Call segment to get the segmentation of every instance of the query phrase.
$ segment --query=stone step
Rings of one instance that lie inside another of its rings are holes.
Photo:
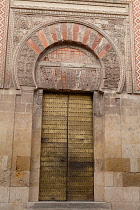
[[[26,205],[25,210],[111,210],[111,205],[110,203],[100,202],[75,202],[71,201],[73,202],[30,202]]]

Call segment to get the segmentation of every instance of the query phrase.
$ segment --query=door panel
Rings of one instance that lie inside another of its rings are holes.
[[[92,121],[92,97],[88,95],[69,95],[68,114],[68,193],[67,200],[93,200],[93,144]],[[92,183],[89,184],[89,178],[92,179]],[[88,121],[88,125],[87,127],[87,123]]]
[[[40,183],[40,200],[58,200],[62,201],[67,200],[84,200],[93,200],[93,135],[92,131],[93,126],[92,123],[93,119],[92,102],[92,96],[85,94],[87,95],[61,94],[56,94],[48,93],[44,95],[43,104],[42,132],[41,160]]]
[[[43,108],[42,131],[41,154],[41,158],[40,181],[40,191],[39,200],[66,200],[66,185],[67,163],[67,105],[68,99],[67,95],[62,94],[45,94],[43,100]]]

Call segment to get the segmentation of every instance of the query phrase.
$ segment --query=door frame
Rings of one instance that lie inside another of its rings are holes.
[[[94,201],[104,201],[104,187],[102,184],[101,180],[103,176],[104,164],[104,93],[100,91],[94,91],[93,94],[93,138],[94,144],[93,142],[94,148],[93,147],[94,159]],[[43,89],[39,89],[34,91],[33,113],[32,126],[33,127],[32,131],[31,152],[31,167],[30,176],[29,197],[29,202],[39,202],[39,189],[40,167],[40,159],[41,143],[41,139],[42,117],[42,105],[43,93]]]

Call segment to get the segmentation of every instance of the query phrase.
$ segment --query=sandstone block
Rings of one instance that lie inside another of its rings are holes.
[[[122,172],[114,172],[113,175],[114,175],[113,180],[114,178],[113,182],[115,187],[122,187],[123,186],[122,177]]]
[[[23,204],[21,203],[0,203],[0,210],[23,210]]]
[[[17,167],[16,165],[17,170],[24,171],[30,171],[30,157],[26,156],[17,156],[17,165],[16,163]]]
[[[125,172],[130,172],[130,159],[128,158],[106,158],[105,161],[105,171],[121,172],[127,171]]]
[[[9,187],[10,185],[10,179],[11,171],[9,170],[0,170],[0,186],[3,187]]]
[[[126,187],[140,187],[140,173],[123,173],[123,186]]]
[[[29,194],[29,201],[32,202],[37,202],[38,201],[39,193],[39,188],[37,187],[30,187]]]
[[[94,189],[94,201],[98,202],[101,201],[103,202],[104,200],[104,187],[102,186],[95,186]]]
[[[18,170],[16,171],[12,171],[11,174],[11,187],[28,187],[29,185],[30,172],[28,171],[24,171]]]
[[[8,160],[8,156],[0,156],[0,169],[3,170],[7,170]]]
[[[107,187],[111,186],[109,187],[113,186],[113,172],[104,172],[104,179],[105,185],[106,187],[109,186]]]
[[[126,202],[132,202],[132,187],[123,187],[123,200]]]
[[[132,200],[135,204],[135,202],[139,202],[140,200],[140,188],[138,187],[132,187]]]
[[[7,187],[0,187],[0,203],[5,202],[5,203],[8,202],[9,198],[9,188]]]
[[[29,188],[27,187],[10,187],[10,197],[9,201],[12,202],[17,202],[15,203],[20,202],[28,202],[29,194]]]
[[[94,172],[94,185],[97,186],[104,186],[104,172]]]

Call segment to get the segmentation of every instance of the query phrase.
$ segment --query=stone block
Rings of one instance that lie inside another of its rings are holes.
[[[94,158],[103,158],[104,157],[104,153],[103,148],[104,148],[103,144],[100,143],[99,145],[99,143],[97,144],[98,143],[94,144]]]
[[[116,210],[134,210],[133,205],[133,203],[129,202],[125,203],[127,202],[117,202],[116,205]]]
[[[14,203],[23,202],[28,202],[29,196],[29,188],[27,187],[10,187],[10,197],[9,201]]]
[[[41,142],[41,129],[37,131],[33,130],[32,137],[32,141],[35,143]]]
[[[130,158],[131,172],[138,172],[138,159],[136,158]]]
[[[24,171],[30,171],[30,157],[26,156],[17,156],[17,162],[16,166],[17,170]]]
[[[15,111],[18,112],[25,112],[25,110],[26,104],[24,103],[16,103]]]
[[[37,202],[38,201],[39,193],[39,187],[30,187],[29,194],[29,201],[32,202]]]
[[[17,128],[15,129],[14,142],[27,143],[27,145],[30,141],[31,143],[32,133],[30,126],[29,128],[23,128],[25,129],[19,128]]]
[[[30,182],[30,186],[33,187],[38,187],[39,185],[40,169],[39,171],[39,169],[37,170],[32,170],[30,176],[31,177]]]
[[[94,186],[104,186],[104,172],[94,172]]]
[[[132,187],[123,187],[123,201],[126,202],[132,202]]]
[[[45,210],[43,209],[50,210],[111,210],[111,204],[106,202],[81,202],[77,201],[63,202],[64,201],[60,202],[43,202],[39,201],[41,202],[28,202],[26,206],[27,209],[34,210],[32,209],[41,210]]]
[[[0,102],[0,111],[9,112],[14,112],[15,110],[15,104],[11,102]]]
[[[118,201],[123,201],[123,188],[121,187],[105,187],[105,201],[110,202],[112,202],[115,201],[113,202]]]
[[[120,115],[120,108],[116,106],[106,106],[105,109],[105,114],[108,115],[113,115],[111,116],[115,115],[113,116]]]
[[[105,119],[105,131],[108,132],[120,131],[120,116],[107,116],[106,114]]]
[[[104,149],[104,157],[107,158],[114,158],[115,159],[116,158],[117,159],[122,157],[122,145],[121,144],[115,145],[112,144],[114,143],[107,144],[106,142]]]
[[[105,187],[109,187],[113,186],[113,172],[104,172],[104,177]]]
[[[41,130],[41,129],[42,115],[37,115],[39,114],[33,116],[33,130],[37,130],[35,131]]]
[[[6,204],[9,200],[9,187],[0,187],[0,203],[5,202]]]
[[[132,99],[124,98],[122,98],[121,101],[121,105],[124,106],[132,106]]]
[[[31,104],[26,104],[26,112],[32,113],[33,107],[33,105]]]
[[[102,186],[94,186],[94,201],[97,202],[101,202],[99,201],[103,202],[104,200],[104,187]]]
[[[105,190],[104,194],[105,198],[106,203],[107,202],[111,202],[116,201],[114,188],[112,187],[106,187],[104,188]]]
[[[9,170],[0,170],[0,187],[9,187],[10,185],[10,179],[11,171]]]
[[[15,128],[17,129],[18,128],[22,128],[23,129],[28,128],[29,129],[30,128],[31,130],[32,126],[32,115],[28,113],[15,113]]]
[[[126,108],[126,115],[129,116],[138,116],[139,111],[139,107],[135,107],[131,106],[133,107],[129,106]]]
[[[0,100],[1,101],[10,102],[14,102],[15,100],[15,95],[9,94],[2,94]]]
[[[8,162],[8,156],[0,156],[0,170],[7,170]]]
[[[14,148],[13,151],[14,156],[30,156],[31,154],[31,145],[29,143],[31,142],[26,143],[28,142],[21,143],[23,142],[17,142],[17,141],[13,143]]]
[[[138,187],[132,187],[132,200],[135,204],[135,202],[140,202],[140,188]]]
[[[27,187],[29,186],[30,172],[28,171],[22,171],[18,170],[16,171],[12,171],[11,174],[11,187]]]
[[[122,144],[122,157],[127,158],[139,158],[140,156],[140,144]]]
[[[24,208],[22,203],[0,203],[0,210],[23,210],[23,208]]]
[[[96,158],[94,161],[95,172],[103,171],[104,169],[104,159],[100,158]]]
[[[134,173],[130,172],[132,173],[123,173],[123,186],[126,187],[140,187],[140,173]]]
[[[33,101],[33,94],[26,93],[28,94],[23,93],[22,96],[22,102],[31,103],[32,105]]]
[[[116,201],[119,201],[117,202],[122,201],[123,201],[123,187],[114,187],[115,195]]]
[[[106,130],[105,133],[105,143],[108,144],[118,145],[121,144],[121,131],[110,131]]]
[[[31,153],[32,153],[34,157],[40,157],[40,153],[41,143],[40,142],[32,144]]]
[[[40,157],[32,157],[31,160],[31,170],[41,169],[40,168]]]
[[[5,142],[1,142],[0,147],[0,152],[1,156],[11,156],[12,152],[12,144],[10,141],[9,143]]]
[[[113,183],[114,187],[122,187],[123,185],[122,176],[122,172],[114,172],[113,175],[114,175],[113,180],[114,178],[113,182],[114,184]]]
[[[105,158],[105,171],[121,172],[126,172],[124,171],[129,172],[130,172],[130,159],[128,158]]]

